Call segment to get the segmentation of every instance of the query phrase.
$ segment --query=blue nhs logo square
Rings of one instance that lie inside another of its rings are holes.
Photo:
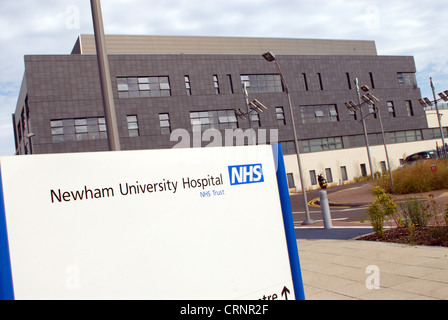
[[[260,164],[248,164],[250,165],[228,166],[230,181],[230,185],[236,185],[256,183],[264,182],[264,178],[263,174],[262,165]]]

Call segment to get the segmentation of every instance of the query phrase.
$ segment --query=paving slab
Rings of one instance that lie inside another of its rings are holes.
[[[448,300],[448,248],[444,247],[411,246],[388,243],[353,240],[312,240],[298,239],[298,247],[306,300],[344,300],[348,299],[363,300],[411,300],[415,299]],[[371,276],[378,276],[379,289],[372,289],[365,284],[373,284]],[[367,268],[371,266],[377,267],[377,272],[373,272]]]

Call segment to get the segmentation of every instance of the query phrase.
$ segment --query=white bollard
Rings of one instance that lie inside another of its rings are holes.
[[[327,193],[326,190],[320,190],[319,193],[320,200],[320,204],[322,212],[323,220],[325,229],[332,229],[332,223],[330,210],[329,206]]]

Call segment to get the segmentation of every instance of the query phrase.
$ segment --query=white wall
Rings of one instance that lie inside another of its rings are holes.
[[[427,110],[426,112],[425,110],[428,126],[430,128],[438,128],[439,124],[437,120],[437,114],[436,110]],[[441,123],[443,127],[444,127],[448,126],[448,110],[446,109],[439,109],[439,113],[441,114]]]
[[[311,153],[301,154],[302,168],[305,185],[305,189],[316,189],[320,186],[312,186],[309,172],[314,169],[317,175],[323,172],[325,177],[325,168],[331,168],[334,183],[339,184],[340,179],[342,182],[341,166],[345,166],[347,171],[348,179],[345,183],[352,181],[355,178],[361,176],[361,164],[365,162],[366,166],[367,174],[370,175],[369,164],[366,147],[357,148],[337,150]],[[400,164],[400,160],[413,153],[433,149],[436,147],[436,142],[440,144],[440,140],[429,140],[403,143],[391,144],[387,145],[388,152],[392,170],[397,169]],[[385,161],[387,165],[384,144],[377,146],[371,146],[370,150],[374,172],[381,172],[380,162]],[[293,173],[296,189],[301,192],[301,186],[300,182],[296,155],[285,155],[285,163],[287,173]]]

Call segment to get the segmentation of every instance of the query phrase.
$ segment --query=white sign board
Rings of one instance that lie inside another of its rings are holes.
[[[1,173],[4,202],[4,216],[7,242],[14,299],[216,299],[295,299],[295,293],[283,218],[272,148],[267,146],[91,153],[10,157],[1,158]],[[7,286],[7,264],[5,260],[5,236],[3,236],[2,252],[3,287]]]

